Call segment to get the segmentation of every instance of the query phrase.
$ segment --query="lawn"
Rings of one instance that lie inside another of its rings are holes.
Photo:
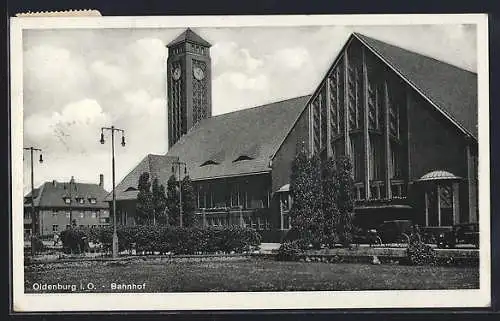
[[[62,263],[25,267],[25,291],[29,293],[52,292],[72,292],[70,291],[33,291],[33,284],[73,284],[78,286],[77,292],[81,292],[80,283],[85,287],[89,282],[96,287],[88,292],[166,292],[253,291],[357,290],[408,289],[473,289],[479,287],[479,269],[475,267],[447,267],[353,264],[342,263],[338,264],[294,262],[287,262],[250,258],[235,261],[208,261],[204,262],[136,260],[123,263],[100,262],[72,263]],[[145,290],[111,290],[111,283],[122,284],[146,284]]]

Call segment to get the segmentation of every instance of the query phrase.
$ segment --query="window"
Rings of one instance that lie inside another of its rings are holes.
[[[57,216],[58,212],[57,210],[53,210],[52,212],[52,216],[54,217]]]
[[[231,206],[233,206],[233,207],[241,205],[241,203],[239,197],[239,185],[235,183],[236,184],[232,184],[231,189]]]
[[[202,165],[201,163],[200,167],[210,165],[218,165],[219,163],[212,160],[209,160],[205,161]]]
[[[58,228],[60,227],[56,224],[54,225],[52,225],[52,231],[54,232],[58,232]]]
[[[67,197],[64,197],[64,201],[66,204],[70,204],[71,202],[71,198]]]
[[[246,160],[252,160],[253,158],[249,156],[245,155],[242,155],[240,156],[232,162],[236,162]]]
[[[97,202],[95,198],[90,198],[89,201],[91,204],[96,204],[96,202]]]
[[[84,218],[84,213],[82,210],[80,213],[80,218]]]
[[[391,155],[389,167],[390,173],[390,178],[401,178],[402,175],[401,170],[401,158],[400,147],[395,143],[391,143]]]
[[[91,213],[91,217],[95,219],[97,215],[97,214],[95,211]]]
[[[383,159],[382,154],[383,149],[382,146],[382,141],[380,135],[371,135],[370,140],[369,171],[371,180],[381,180],[382,178]]]
[[[77,202],[80,204],[84,204],[84,198],[80,197],[81,198],[77,198]]]

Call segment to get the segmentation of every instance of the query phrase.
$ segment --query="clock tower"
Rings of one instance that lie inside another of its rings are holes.
[[[168,119],[168,149],[172,146],[185,134],[194,126],[203,119],[211,117],[212,112],[211,103],[211,67],[210,50],[211,44],[199,36],[189,28],[167,45],[168,49],[167,69]]]

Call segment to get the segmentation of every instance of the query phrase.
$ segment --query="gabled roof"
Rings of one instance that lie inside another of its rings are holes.
[[[169,178],[172,174],[172,163],[178,159],[175,157],[169,157],[162,155],[158,155],[148,154],[130,173],[126,175],[124,179],[116,186],[116,200],[123,200],[136,199],[138,192],[138,185],[139,177],[145,172],[149,172],[151,181],[156,177],[166,188],[166,184]],[[112,195],[110,192],[106,197],[106,201],[112,201]]]
[[[303,110],[310,97],[309,95],[224,114],[205,119],[195,126],[185,135],[168,151],[167,156],[179,157],[181,162],[187,163],[188,173],[192,180],[197,180],[221,177],[237,176],[267,172],[271,170],[269,165],[271,158],[280,146],[285,137],[293,126],[295,121]]]
[[[376,55],[399,74],[427,99],[431,101],[434,105],[463,131],[471,135],[477,140],[478,109],[477,90],[477,74],[440,61],[369,37],[358,33],[352,35],[358,39]]]
[[[190,42],[202,45],[207,47],[211,47],[211,44],[202,38],[194,32],[189,28],[188,27],[185,31],[168,44],[167,47],[170,47],[182,42]]]
[[[53,182],[46,182],[39,188],[35,189],[35,195],[38,195],[35,199],[35,206],[53,208],[67,208],[69,205],[64,202],[64,198],[70,195],[70,185],[72,200],[71,207],[75,209],[82,208],[108,208],[109,204],[103,200],[108,193],[107,191],[97,184],[80,183],[74,182],[75,183],[51,181]],[[31,202],[30,197],[32,193],[28,193],[25,197],[25,206],[30,206]],[[85,200],[83,204],[76,202],[76,198],[81,197]],[[95,197],[97,203],[93,204],[88,200]]]

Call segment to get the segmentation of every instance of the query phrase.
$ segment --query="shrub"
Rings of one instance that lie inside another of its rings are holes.
[[[410,239],[409,245],[406,251],[408,262],[411,265],[432,265],[436,263],[436,255],[434,250],[428,245],[418,240],[414,239]]]
[[[294,241],[290,242],[285,242],[281,244],[279,249],[278,250],[277,259],[283,261],[296,261],[300,258],[299,257],[303,252],[303,251],[300,246],[298,241]]]
[[[228,253],[232,252],[241,253],[250,250],[260,244],[261,236],[256,230],[237,226],[213,227],[208,228],[163,226],[153,225],[141,225],[137,226],[122,226],[117,228],[120,251],[133,249],[134,244],[137,251],[151,254],[155,252],[181,254],[211,253],[222,252]],[[113,227],[104,227],[95,229],[81,228],[75,228],[61,232],[61,238],[65,252],[80,253],[86,248],[86,242],[89,241],[102,243],[104,249],[110,251],[112,247]]]
[[[34,251],[35,253],[39,253],[45,250],[45,246],[43,243],[41,238],[39,237],[34,236],[32,242],[33,240],[32,246],[34,246]]]
[[[87,247],[87,236],[89,233],[87,229],[81,228],[70,228],[62,231],[60,237],[62,241],[63,247],[63,251],[66,253],[74,253],[76,254],[83,253]]]

